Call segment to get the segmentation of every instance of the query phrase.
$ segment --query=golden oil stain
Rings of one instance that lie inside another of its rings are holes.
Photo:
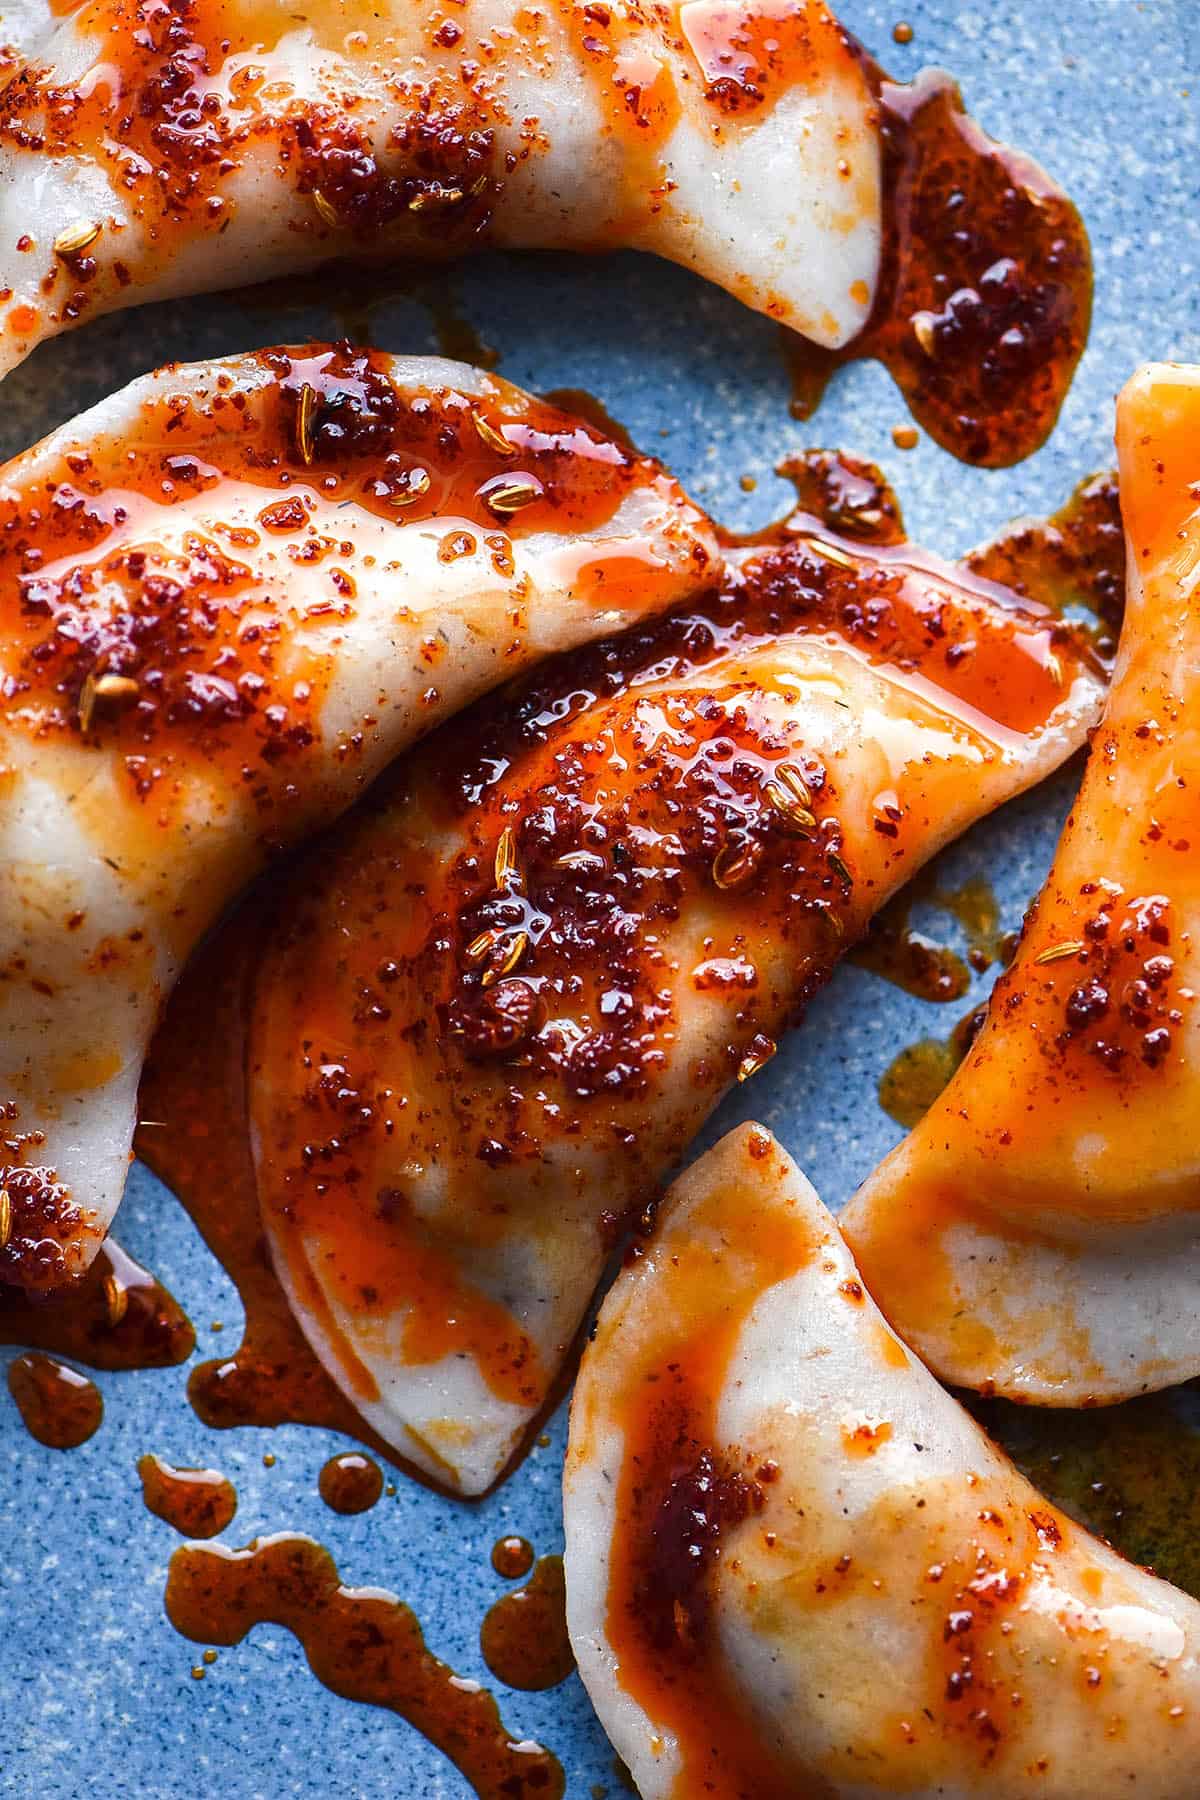
[[[382,1470],[373,1459],[360,1452],[352,1451],[339,1454],[328,1460],[321,1470],[318,1481],[319,1496],[331,1510],[343,1515],[356,1515],[371,1509],[381,1497],[384,1485]]]
[[[970,973],[964,959],[948,946],[940,944],[912,925],[910,914],[914,896],[907,889],[873,919],[865,940],[850,953],[850,961],[879,975],[918,998],[935,1004],[960,1000],[970,988]]]
[[[399,1599],[375,1590],[343,1587],[334,1560],[322,1546],[302,1535],[283,1534],[259,1540],[243,1550],[189,1544],[175,1551],[170,1564],[165,1597],[166,1613],[176,1629],[191,1641],[233,1646],[259,1623],[271,1623],[293,1632],[303,1646],[312,1672],[325,1687],[344,1698],[388,1709],[403,1717],[455,1764],[481,1800],[561,1800],[566,1785],[561,1765],[550,1751],[507,1730],[493,1696],[472,1682],[464,1682],[428,1649],[414,1612]]]
[[[110,1237],[102,1244],[87,1272],[67,1287],[41,1297],[7,1287],[0,1289],[0,1343],[39,1349],[73,1358],[95,1369],[114,1370],[170,1367],[185,1361],[195,1345],[194,1328],[170,1293]]]
[[[911,1131],[943,1091],[968,1051],[986,1016],[986,1003],[966,1013],[946,1039],[925,1038],[901,1049],[880,1078],[878,1096],[881,1107],[902,1127]]]
[[[955,918],[966,936],[968,948],[967,959],[972,969],[980,973],[1002,958],[1004,938],[1000,930],[1000,908],[992,887],[985,877],[975,876],[952,888],[935,885],[931,896],[932,902]]]
[[[1000,929],[1000,908],[990,883],[982,876],[971,877],[953,888],[942,883],[935,864],[920,873],[873,917],[864,941],[851,952],[850,959],[920,999],[938,1004],[960,1000],[970,988],[971,971],[982,972],[1003,958],[1006,940]],[[913,912],[921,905],[943,911],[955,919],[967,941],[966,959],[950,945],[940,942],[913,924]]]
[[[491,1563],[496,1572],[507,1579],[519,1579],[526,1575],[533,1566],[534,1554],[532,1545],[520,1535],[505,1535],[492,1546]]]
[[[142,1456],[138,1463],[144,1501],[148,1510],[186,1537],[204,1540],[216,1536],[228,1526],[237,1511],[237,1497],[233,1484],[217,1470],[201,1467],[175,1467],[152,1453]]]
[[[1039,1408],[969,1395],[962,1397],[983,1426],[1000,1442],[1029,1479],[1059,1507],[1113,1544],[1125,1555],[1200,1598],[1200,1428],[1183,1417],[1176,1397],[1158,1393],[1115,1406],[1078,1411]]]
[[[576,1667],[567,1631],[562,1556],[554,1555],[540,1558],[527,1585],[501,1596],[486,1613],[480,1632],[481,1652],[490,1671],[508,1686],[528,1691],[541,1691],[561,1684]]]
[[[39,1442],[48,1447],[63,1450],[77,1447],[93,1436],[103,1420],[103,1402],[99,1390],[89,1378],[58,1359],[35,1350],[18,1356],[8,1367],[8,1387],[26,1429]]]

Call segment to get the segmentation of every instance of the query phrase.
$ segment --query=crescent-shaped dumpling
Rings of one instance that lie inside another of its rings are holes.
[[[879,312],[891,322],[877,344],[930,429],[972,461],[1010,461],[1034,448],[1052,424],[1086,337],[1091,285],[1086,234],[1065,196],[1030,162],[991,143],[965,115],[951,82],[936,75],[905,89],[888,82],[820,0],[564,0],[519,7],[506,0],[384,0],[364,11],[330,0],[298,11],[233,0],[3,0],[0,31],[25,57],[0,54],[0,376],[44,339],[118,307],[302,272],[336,259],[440,262],[478,247],[650,250],[694,270],[823,348],[845,348]]]
[[[1081,790],[1012,967],[997,984],[982,1034],[939,1101],[858,1193],[844,1216],[844,1228],[881,1306],[900,1332],[946,1380],[1044,1403],[1068,1405],[1115,1401],[1200,1374],[1200,708],[1200,367],[1156,365],[1137,373],[1119,399],[1117,433],[1130,588],[1114,683]]]
[[[836,1226],[794,1164],[762,1127],[747,1126],[727,1137],[675,1184],[648,1239],[607,1296],[574,1393],[564,1491],[568,1625],[584,1684],[644,1800],[1031,1800],[1185,1800],[1200,1759],[1200,1604],[1121,1557],[1048,1504],[894,1335],[873,1304]]]
[[[249,1068],[260,1207],[279,1276],[323,1363],[378,1433],[434,1477],[464,1492],[481,1492],[500,1474],[562,1370],[608,1254],[731,1083],[754,1073],[879,905],[951,836],[1058,765],[1094,718],[1101,686],[1077,640],[1044,611],[904,544],[856,544],[799,515],[772,545],[733,552],[725,584],[660,621],[554,663],[455,722],[398,770],[394,792],[313,859],[278,918],[258,982]]]
[[[191,946],[273,849],[337,815],[396,753],[424,731],[527,662],[663,608],[710,581],[715,547],[711,525],[658,466],[507,384],[463,365],[318,346],[164,370],[129,387],[0,470],[0,1120],[0,1280],[46,1287],[80,1269],[107,1228],[125,1183],[140,1066],[160,1004]]]

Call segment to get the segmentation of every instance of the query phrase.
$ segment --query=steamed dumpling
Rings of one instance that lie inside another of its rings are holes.
[[[86,1264],[112,1218],[126,1178],[140,1065],[161,1002],[192,945],[274,848],[338,814],[400,748],[525,663],[661,609],[707,583],[715,549],[711,526],[660,468],[508,385],[462,365],[315,347],[164,370],[125,389],[0,471],[0,1115],[7,1125],[0,1147],[0,1280],[50,1286]]]
[[[1133,378],[1120,397],[1117,428],[1121,500],[1128,545],[1129,594],[1114,683],[1080,793],[1012,967],[996,986],[986,1025],[946,1092],[852,1201],[842,1223],[879,1303],[905,1337],[946,1380],[1054,1405],[1118,1400],[1200,1374],[1200,785],[1200,368],[1152,364]]]
[[[81,0],[66,11],[25,0],[9,26],[30,59],[0,95],[0,372],[40,340],[86,317],[144,300],[283,275],[348,253],[441,259],[477,244],[587,249],[640,246],[692,267],[820,343],[840,346],[866,322],[878,280],[881,238],[881,148],[868,72],[821,0],[691,0],[665,8],[613,3],[514,8],[508,0],[472,0],[447,8],[416,0],[391,0],[364,14],[337,4],[297,13],[207,0],[146,10],[141,0]],[[748,91],[758,64],[766,78],[765,96],[751,102]]]
[[[1037,446],[1053,423],[1087,335],[1091,279],[1086,234],[1067,198],[1031,162],[990,142],[965,114],[952,82],[935,72],[908,88],[890,84],[820,0],[606,0],[514,7],[509,0],[384,0],[368,11],[336,5],[274,10],[235,0],[0,0],[0,45],[16,41],[25,65],[0,48],[0,376],[44,339],[115,308],[313,269],[338,258],[383,262],[441,261],[479,247],[653,251],[699,273],[820,347],[883,354],[926,427],[961,456],[988,463],[1013,461]]]
[[[884,1324],[831,1218],[790,1159],[760,1126],[730,1134],[680,1179],[662,1206],[653,1234],[607,1296],[574,1393],[564,1493],[568,1622],[580,1672],[601,1720],[646,1800],[863,1800],[900,1794],[912,1800],[1120,1800],[1185,1800],[1200,1756],[1200,1604],[1122,1558],[1055,1509],[1017,1471]]]
[[[1093,721],[1101,692],[1096,670],[1050,616],[905,545],[866,547],[799,517],[777,543],[736,552],[724,586],[657,623],[559,661],[452,724],[398,770],[391,798],[353,823],[305,869],[279,921],[258,981],[249,1067],[259,1198],[276,1268],[323,1363],[375,1430],[439,1481],[474,1494],[501,1474],[567,1358],[608,1253],[732,1082],[754,1073],[879,905],[954,834],[1058,765]]]

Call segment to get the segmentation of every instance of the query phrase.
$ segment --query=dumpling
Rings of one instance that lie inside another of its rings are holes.
[[[715,544],[710,524],[660,468],[504,383],[460,365],[317,346],[165,370],[132,385],[0,470],[0,1112],[0,1280],[48,1287],[84,1266],[110,1222],[126,1178],[139,1070],[160,1003],[191,946],[274,849],[336,815],[412,739],[524,663],[665,607],[710,581]]]
[[[798,515],[777,542],[732,552],[725,583],[664,619],[558,661],[456,721],[398,769],[391,798],[346,828],[293,882],[259,975],[248,1068],[260,1205],[276,1268],[317,1354],[372,1427],[437,1480],[474,1494],[501,1473],[563,1368],[608,1254],[732,1082],[753,1074],[878,906],[951,836],[1058,765],[1096,716],[1101,683],[1085,652],[1048,614],[905,545],[863,545]]]
[[[1121,501],[1128,546],[1128,600],[1114,684],[1079,795],[1013,965],[996,986],[985,1027],[945,1093],[853,1199],[842,1225],[876,1297],[897,1329],[945,1380],[1044,1403],[1067,1405],[1115,1401],[1200,1374],[1200,859],[1200,368],[1157,365],[1137,373],[1119,399],[1117,425]]]
[[[647,1242],[607,1296],[574,1393],[564,1490],[568,1624],[583,1683],[644,1800],[868,1800],[872,1796],[1071,1800],[1184,1800],[1200,1755],[1200,1604],[1122,1558],[1048,1504],[906,1349],[878,1313],[832,1220],[789,1157],[760,1126],[733,1132],[676,1183]]]
[[[647,8],[626,0],[516,8],[507,0],[391,0],[364,14],[335,4],[298,13],[228,0],[8,0],[0,21],[29,59],[0,86],[0,374],[45,338],[115,307],[310,269],[336,257],[442,260],[479,246],[652,250],[695,270],[819,345],[839,349],[864,330],[883,282],[895,288],[905,346],[891,358],[907,391],[932,397],[957,378],[1002,404],[1028,441],[997,451],[972,439],[968,456],[1022,455],[1049,430],[1086,336],[1091,277],[1085,236],[1070,203],[1029,163],[1007,158],[967,121],[949,83],[908,91],[888,85],[820,0],[684,0]],[[934,411],[945,433],[968,408],[962,394],[941,394]],[[969,235],[944,201],[948,183],[970,206]]]

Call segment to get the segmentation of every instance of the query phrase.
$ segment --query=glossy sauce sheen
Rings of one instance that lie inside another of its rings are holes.
[[[485,1615],[480,1634],[481,1649],[489,1670],[507,1686],[537,1692],[557,1686],[573,1672],[575,1661],[567,1633],[562,1556],[540,1558],[527,1585],[500,1597]]]
[[[138,1468],[146,1508],[170,1525],[183,1536],[194,1539],[206,1539],[216,1536],[230,1524],[236,1511],[237,1499],[233,1484],[218,1471],[212,1469],[174,1467],[153,1454],[146,1454],[139,1460]]]
[[[842,351],[826,352],[800,338],[790,339],[797,417],[808,418],[835,367],[846,361],[875,356],[888,367],[916,417],[935,440],[965,461],[986,466],[1008,466],[1035,451],[1052,429],[1087,337],[1091,306],[1091,259],[1086,234],[1076,209],[1023,156],[990,140],[964,112],[956,84],[938,71],[927,72],[909,87],[893,83],[867,59],[877,96],[884,150],[885,195],[883,264],[873,312],[864,330]]]
[[[881,1107],[903,1128],[912,1129],[942,1092],[966,1054],[982,1026],[986,1013],[986,1004],[973,1009],[958,1022],[947,1039],[923,1037],[899,1051],[880,1078],[878,1096]]]
[[[103,1402],[98,1388],[90,1379],[53,1357],[37,1351],[20,1355],[8,1366],[8,1387],[22,1420],[30,1434],[47,1447],[63,1450],[78,1447],[97,1432],[103,1417]]]
[[[866,938],[851,954],[851,960],[883,976],[916,997],[933,1003],[960,999],[970,985],[970,971],[983,972],[999,955],[998,920],[995,898],[986,880],[974,879],[951,891],[939,887],[934,871],[924,871],[873,918]],[[956,918],[968,938],[968,957],[966,961],[950,946],[936,942],[911,922],[913,906],[924,901]]]
[[[247,1549],[183,1547],[171,1559],[166,1595],[167,1616],[178,1631],[197,1642],[231,1645],[240,1642],[255,1625],[268,1621],[292,1631],[302,1644],[315,1677],[336,1695],[396,1711],[450,1758],[482,1800],[559,1800],[564,1792],[563,1771],[553,1754],[528,1740],[518,1740],[504,1727],[491,1694],[462,1682],[427,1649],[416,1617],[404,1603],[375,1589],[355,1590],[343,1586],[330,1553],[307,1537],[286,1535],[261,1540]]]

